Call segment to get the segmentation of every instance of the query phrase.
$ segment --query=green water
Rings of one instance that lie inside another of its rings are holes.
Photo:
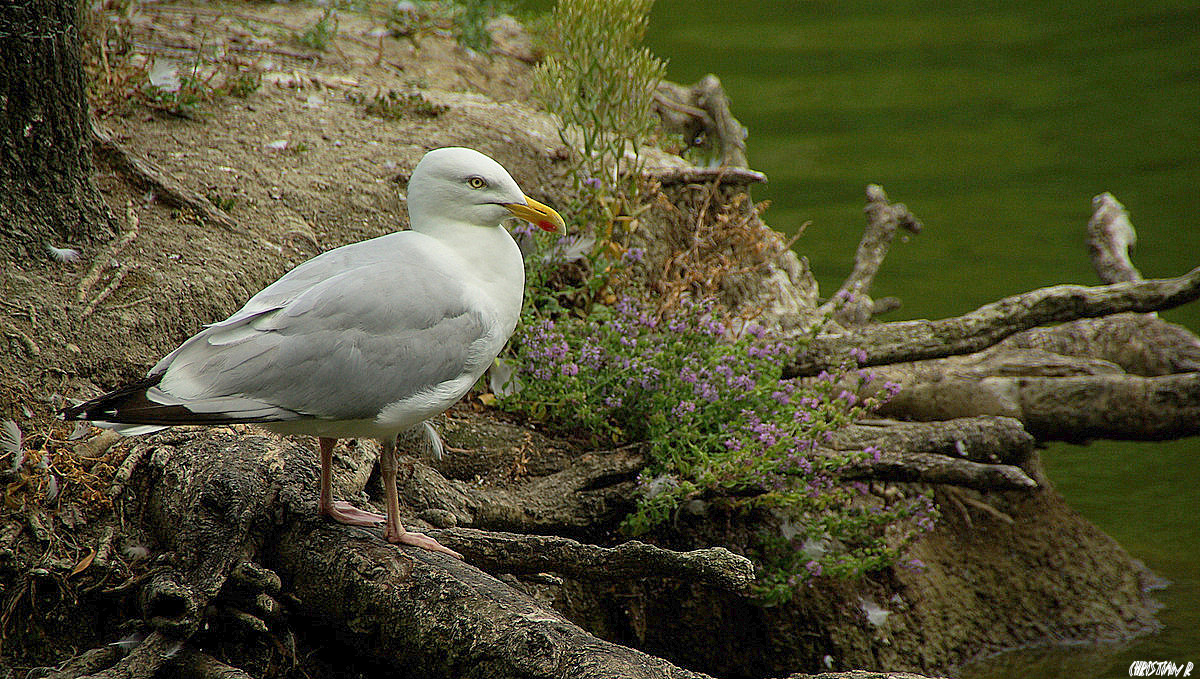
[[[834,291],[849,267],[862,227],[863,188],[880,182],[893,200],[905,202],[927,225],[923,234],[894,246],[873,292],[901,297],[905,306],[890,319],[936,318],[959,314],[1000,297],[1056,283],[1095,284],[1083,241],[1093,195],[1110,190],[1129,209],[1141,241],[1134,260],[1146,277],[1177,276],[1200,264],[1200,226],[1195,201],[1200,177],[1200,5],[1177,2],[826,2],[657,0],[648,41],[655,53],[670,59],[669,78],[688,83],[711,71],[721,77],[737,117],[747,126],[750,163],[771,179],[754,197],[773,201],[766,218],[775,228],[789,232],[810,223],[795,248],[809,259],[824,292]],[[961,671],[969,679],[1012,677],[1126,677],[1133,660],[1164,660],[1200,663],[1200,439],[1157,444],[1101,442],[1084,447],[1054,444],[1042,453],[1051,479],[1072,505],[1174,585],[1162,594],[1164,632],[1126,644],[1013,652]],[[1164,316],[1200,330],[1200,302]]]

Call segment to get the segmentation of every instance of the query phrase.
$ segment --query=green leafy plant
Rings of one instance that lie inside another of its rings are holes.
[[[393,90],[389,90],[385,93],[381,91],[370,97],[358,92],[347,93],[347,99],[353,103],[361,105],[366,113],[385,119],[396,120],[411,116],[431,118],[439,115],[447,110],[445,106],[431,103],[419,92],[397,92]]]
[[[336,16],[332,7],[325,9],[320,19],[303,32],[295,36],[296,41],[302,45],[317,51],[325,51],[337,34],[338,28]]]
[[[453,18],[455,37],[459,44],[472,50],[483,53],[490,49],[492,45],[492,38],[487,29],[487,22],[493,15],[493,10],[485,0],[461,0]]]
[[[607,285],[606,274],[614,269],[614,259],[624,252],[625,231],[644,208],[640,195],[642,162],[640,153],[659,121],[653,111],[654,92],[665,71],[665,64],[642,45],[653,0],[559,0],[549,21],[556,29],[549,34],[546,57],[533,73],[534,90],[542,105],[560,119],[560,137],[571,154],[572,201],[562,207],[569,218],[569,232],[593,238],[594,246],[587,256],[593,275],[588,282],[593,294]]]
[[[225,80],[224,90],[233,97],[244,98],[261,88],[262,80],[261,74],[257,71],[243,70],[237,70],[227,76]]]

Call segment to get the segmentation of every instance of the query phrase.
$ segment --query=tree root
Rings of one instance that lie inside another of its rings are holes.
[[[186,648],[180,654],[172,668],[180,679],[252,679],[251,675],[244,671],[220,661],[208,654],[194,649]]]
[[[750,560],[719,547],[682,552],[673,551],[636,541],[625,542],[609,549],[555,536],[523,535],[458,528],[447,530],[431,531],[431,535],[465,555],[469,563],[493,573],[507,572],[517,574],[552,572],[583,580],[619,580],[650,577],[682,579],[731,591],[744,591],[754,579],[754,567]]]
[[[765,183],[768,179],[762,173],[744,168],[732,167],[700,168],[669,168],[655,171],[650,175],[661,184],[667,186],[678,184],[700,184],[737,185],[744,186],[756,183]]]
[[[1040,439],[1078,442],[1096,438],[1140,440],[1167,440],[1200,434],[1200,371],[1155,377],[1142,377],[1129,375],[1049,378],[1020,378],[1015,381],[1020,397],[1023,420],[1027,429]]]
[[[869,446],[881,448],[880,460],[869,459],[855,463],[843,472],[843,478],[904,482],[917,482],[985,490],[1031,490],[1039,485],[1019,465],[1028,460],[1033,448],[1034,440],[1017,419],[985,416],[933,423],[885,421],[864,421],[839,430],[830,446],[835,451],[862,450]]]
[[[1034,439],[1022,426],[1020,421],[1007,417],[981,416],[929,423],[886,420],[861,421],[838,431],[830,446],[836,450],[861,450],[872,444],[886,451],[933,454],[987,464],[1020,465],[1028,459],[1033,449]]]
[[[1064,285],[1047,287],[1002,299],[956,318],[863,325],[873,311],[873,303],[855,298],[868,290],[898,226],[917,231],[921,225],[903,205],[889,203],[880,186],[868,186],[868,224],[855,259],[855,268],[840,290],[821,310],[846,325],[857,326],[853,330],[825,333],[809,339],[797,336],[800,348],[785,371],[787,376],[807,376],[843,364],[852,348],[866,352],[865,366],[881,366],[975,353],[994,346],[1015,335],[1049,324],[1080,321],[1130,312],[1148,313],[1172,308],[1200,298],[1200,267],[1178,278],[1145,280],[1129,260],[1128,249],[1137,238],[1124,207],[1106,192],[1093,199],[1094,211],[1088,226],[1089,249],[1096,272],[1107,285],[1095,287]],[[1200,341],[1185,331],[1169,332],[1159,327],[1154,332],[1161,337],[1174,337],[1172,344],[1184,351],[1175,364],[1189,369],[1200,364]],[[1062,330],[1046,330],[1033,342],[1062,337]]]
[[[1108,283],[1142,280],[1142,275],[1132,263],[1128,251],[1136,242],[1136,233],[1125,208],[1108,192],[1093,197],[1093,214],[1088,224],[1088,246],[1093,267],[1103,282]]]
[[[1009,337],[988,352],[996,354],[1023,349],[1033,349],[1061,356],[1104,361],[1114,364],[1127,373],[1144,376],[1155,376],[1200,370],[1200,339],[1188,329],[1166,322],[1154,314],[1123,313],[1101,318],[1080,320],[1048,328],[1035,328]],[[1033,370],[1024,374],[1037,375]]]
[[[1005,298],[957,318],[898,322],[867,326],[851,331],[821,335],[799,343],[801,347],[785,368],[785,377],[808,376],[845,363],[851,349],[859,348],[867,354],[863,366],[883,365],[972,353],[983,350],[1020,331],[1039,326],[1132,311],[1145,312],[1169,309],[1200,298],[1200,267],[1176,278],[1129,282],[1093,287],[1070,285],[1053,286]]]
[[[357,540],[336,529],[321,526],[314,529],[300,528],[284,533],[271,547],[267,559],[279,565],[281,575],[290,583],[303,615],[323,622],[364,655],[394,667],[406,667],[414,677],[470,676],[475,677],[701,677],[646,654],[599,640],[548,609],[466,563],[416,549],[401,549],[372,540]]]
[[[916,482],[957,486],[979,490],[1030,490],[1038,487],[1038,483],[1018,467],[1010,465],[981,463],[924,453],[908,453],[900,455],[885,455],[876,461],[869,460],[852,464],[849,468],[842,472],[843,477],[902,482]]]
[[[578,534],[607,525],[614,525],[632,508],[631,491],[634,479],[644,464],[644,457],[634,450],[625,449],[606,453],[588,453],[575,458],[568,467],[552,474],[528,478],[518,485],[507,488],[480,487],[476,484],[445,478],[434,469],[417,460],[408,460],[409,473],[400,479],[400,492],[418,513],[429,517],[429,510],[443,510],[454,518],[437,524],[442,527],[460,525],[521,532]]]
[[[237,224],[225,211],[215,206],[204,196],[190,189],[158,168],[148,161],[135,156],[119,144],[108,131],[95,121],[92,121],[92,134],[96,151],[136,181],[152,189],[163,202],[176,207],[190,209],[204,219],[228,228],[234,228]]]
[[[80,663],[70,662],[59,672],[51,675],[48,679],[152,679],[164,664],[178,652],[182,646],[182,642],[154,631],[125,656],[108,665],[99,664],[113,657],[109,647],[96,649],[82,655]]]
[[[317,472],[314,456],[280,439],[217,429],[161,435],[129,485],[143,491],[145,519],[171,553],[143,591],[143,613],[152,632],[130,655],[116,662],[110,653],[89,654],[88,672],[109,663],[99,677],[149,677],[167,665],[181,676],[242,678],[246,674],[193,649],[186,644],[203,617],[218,612],[245,611],[251,632],[263,633],[281,617],[279,600],[286,603],[293,621],[297,615],[329,630],[368,659],[424,677],[467,676],[704,678],[646,653],[601,640],[476,566],[525,575],[553,570],[578,579],[680,578],[727,590],[742,591],[753,576],[750,561],[719,548],[680,553],[632,542],[605,549],[559,537],[509,535],[457,528],[434,533],[469,555],[466,563],[422,550],[391,545],[360,529],[329,523],[314,513]],[[627,489],[629,472],[641,462],[635,451],[576,457],[568,467],[511,492],[511,499],[546,493],[552,476],[559,495],[587,494],[601,487]],[[414,460],[412,479],[432,479],[455,496],[465,490]],[[570,504],[584,516],[589,509],[607,513],[605,504]],[[436,500],[437,492],[417,499]],[[497,501],[497,495],[472,507]],[[564,483],[580,492],[564,492]]]

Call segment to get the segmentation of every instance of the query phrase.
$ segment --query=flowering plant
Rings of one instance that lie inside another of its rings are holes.
[[[749,325],[733,334],[712,305],[683,303],[671,316],[657,316],[626,297],[610,308],[597,306],[587,318],[528,318],[516,338],[519,391],[500,400],[505,408],[614,442],[644,441],[649,460],[637,481],[637,506],[622,524],[625,531],[636,536],[668,523],[681,509],[719,500],[738,510],[762,509],[776,516],[778,527],[760,535],[754,552],[763,570],[757,584],[759,596],[768,603],[786,599],[795,585],[817,575],[854,575],[891,564],[917,529],[904,518],[926,515],[932,510],[926,497],[889,501],[874,496],[865,484],[839,484],[838,472],[862,458],[882,455],[876,448],[850,452],[829,450],[835,431],[857,419],[878,403],[880,396],[857,397],[874,378],[866,370],[855,370],[856,355],[837,373],[824,372],[815,379],[782,379],[782,359],[792,347],[768,339],[762,327]]]

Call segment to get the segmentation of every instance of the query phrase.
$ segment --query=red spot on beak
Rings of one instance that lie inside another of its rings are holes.
[[[557,226],[549,221],[544,220],[537,222],[537,226],[543,230],[549,232],[554,232],[557,230]]]

